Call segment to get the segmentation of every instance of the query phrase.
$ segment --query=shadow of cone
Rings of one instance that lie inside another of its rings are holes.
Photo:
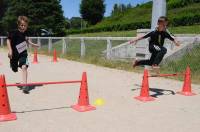
[[[33,62],[31,63],[35,64],[39,64],[38,63],[37,50],[37,49],[34,50],[34,55]]]
[[[188,66],[185,73],[185,77],[183,87],[181,92],[176,92],[179,94],[187,96],[193,96],[197,94],[193,93],[192,94],[191,81],[191,71],[189,66]]]
[[[58,62],[57,58],[57,54],[56,49],[54,49],[53,54],[53,62]]]
[[[90,105],[89,102],[88,88],[87,81],[87,76],[85,71],[82,76],[82,80],[80,90],[78,102],[79,103],[70,107],[79,112],[84,112],[94,110],[97,108],[95,107]]]
[[[7,91],[5,79],[4,75],[0,75],[0,122],[7,121],[16,120],[17,118],[15,113],[11,113],[9,101]]]
[[[149,95],[149,89],[148,74],[148,70],[146,69],[145,68],[144,73],[142,84],[141,93],[140,91],[140,96],[134,97],[136,99],[140,101],[146,102],[149,101],[153,101],[156,99],[152,97]]]

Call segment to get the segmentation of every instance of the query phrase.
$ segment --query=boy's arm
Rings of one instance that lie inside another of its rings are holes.
[[[8,51],[8,56],[11,60],[13,54],[11,46],[11,42],[10,39],[7,39],[7,43]]]
[[[173,43],[177,46],[181,46],[180,45],[179,41],[175,38],[174,38],[167,32],[166,31],[167,35],[166,33],[167,38],[173,42],[175,42]]]
[[[180,46],[180,44],[178,40],[177,39],[174,39],[173,43],[174,42],[176,46]]]
[[[134,39],[129,42],[130,44],[135,43],[139,40],[142,40],[144,36],[139,36],[141,37],[138,37]]]
[[[151,36],[153,32],[151,32],[143,36],[138,37],[135,39],[130,41],[130,44],[135,43],[139,40],[141,40],[147,38]]]
[[[29,39],[27,39],[28,44],[32,45],[34,47],[39,47],[39,45],[34,43]]]

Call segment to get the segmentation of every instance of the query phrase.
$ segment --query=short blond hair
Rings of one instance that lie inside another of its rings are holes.
[[[28,24],[29,20],[28,21],[28,17],[24,16],[19,16],[17,22],[18,25],[23,21]]]

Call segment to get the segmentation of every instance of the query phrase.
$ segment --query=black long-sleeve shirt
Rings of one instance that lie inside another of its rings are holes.
[[[149,45],[150,43],[150,45],[154,45],[163,46],[164,45],[164,41],[166,38],[172,41],[174,41],[174,39],[169,33],[165,31],[160,31],[157,30],[153,31],[145,35],[143,38],[149,38],[150,37]]]

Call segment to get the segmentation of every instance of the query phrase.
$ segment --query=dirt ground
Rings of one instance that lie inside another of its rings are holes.
[[[156,100],[152,102],[148,102],[144,103],[136,100],[132,97],[139,96],[142,78],[142,74],[100,67],[92,65],[60,59],[58,63],[52,63],[50,57],[40,55],[38,58],[39,60],[39,64],[31,64],[32,56],[29,57],[30,64],[29,71],[29,82],[59,81],[70,80],[80,80],[83,71],[87,71],[90,99],[90,103],[93,104],[96,98],[101,98],[105,100],[105,104],[102,106],[97,106],[97,110],[83,113],[76,112],[69,107],[77,102],[79,92],[80,84],[73,84],[51,85],[37,86],[32,89],[28,95],[23,94],[17,87],[8,87],[9,98],[12,111],[16,112],[18,120],[6,122],[0,122],[0,132],[148,132],[200,132],[200,85],[192,85],[194,91],[198,95],[189,97],[179,95],[175,93],[182,89],[183,82],[162,78],[152,78],[149,80],[150,90],[150,94],[156,98]],[[13,73],[9,67],[9,62],[6,52],[0,50],[0,61],[3,65],[0,65],[0,74],[5,74],[7,84],[14,83],[19,83],[21,80],[21,72]]]

